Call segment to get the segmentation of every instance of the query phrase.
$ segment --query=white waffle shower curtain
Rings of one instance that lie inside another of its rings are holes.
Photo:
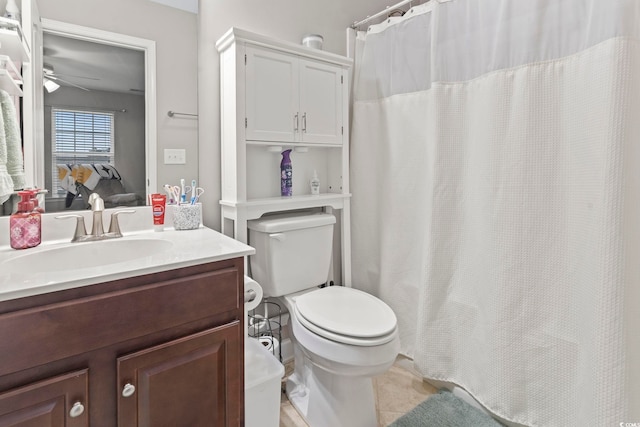
[[[510,421],[535,426],[615,426],[640,420],[640,0],[451,0],[434,0],[357,35],[355,60],[351,150],[353,285],[383,298],[398,314],[403,350],[426,377],[459,384],[494,413]]]

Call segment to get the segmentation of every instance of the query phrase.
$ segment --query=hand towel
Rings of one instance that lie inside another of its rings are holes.
[[[4,129],[2,114],[0,114],[0,204],[6,202],[10,197],[14,187],[12,179],[6,167],[7,161],[7,147]]]
[[[25,189],[26,181],[24,171],[24,167],[22,147],[19,124],[13,98],[6,92],[0,89],[0,108],[4,122],[4,129],[6,144],[7,163],[6,164],[7,170],[13,181],[13,190]]]

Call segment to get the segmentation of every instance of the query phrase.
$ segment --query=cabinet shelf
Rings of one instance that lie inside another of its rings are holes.
[[[0,17],[0,29],[0,51],[15,60],[26,62],[30,61],[30,49],[24,37],[21,26],[18,21],[2,17]]]
[[[280,197],[253,199],[243,202],[221,200],[220,204],[228,210],[243,210],[247,219],[255,219],[269,212],[312,208],[329,206],[335,209],[342,209],[344,205],[344,201],[350,198],[352,194],[336,193],[325,193],[318,195],[303,195],[288,197]]]
[[[258,146],[273,147],[280,146],[284,149],[300,147],[311,148],[342,148],[343,145],[339,143],[324,143],[302,142],[294,142],[260,141],[246,141],[247,146]]]
[[[6,92],[10,95],[15,96],[22,96],[23,93],[19,85],[21,82],[14,80],[8,71],[0,68],[0,88]]]

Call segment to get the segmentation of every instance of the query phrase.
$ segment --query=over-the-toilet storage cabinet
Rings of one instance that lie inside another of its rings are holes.
[[[334,245],[342,270],[342,279],[334,278],[338,283],[350,285],[350,237],[349,148],[348,127],[349,73],[352,63],[351,59],[316,49],[259,35],[232,27],[216,44],[220,57],[221,88],[222,190],[222,232],[247,244],[247,221],[258,218],[267,213],[309,208],[322,208],[337,215],[340,245]],[[292,148],[293,197],[280,196],[280,169],[281,151]],[[320,182],[320,195],[311,195],[309,182],[316,171]]]

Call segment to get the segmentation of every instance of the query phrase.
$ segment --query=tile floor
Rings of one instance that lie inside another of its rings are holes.
[[[414,373],[411,367],[411,361],[399,355],[394,365],[386,373],[373,378],[374,390],[378,415],[379,427],[387,426],[402,415],[416,406],[430,395],[436,393],[437,389],[430,384],[424,381]],[[281,399],[280,418],[280,427],[308,427],[288,400],[284,392]],[[285,376],[292,372],[292,365],[287,363]]]

